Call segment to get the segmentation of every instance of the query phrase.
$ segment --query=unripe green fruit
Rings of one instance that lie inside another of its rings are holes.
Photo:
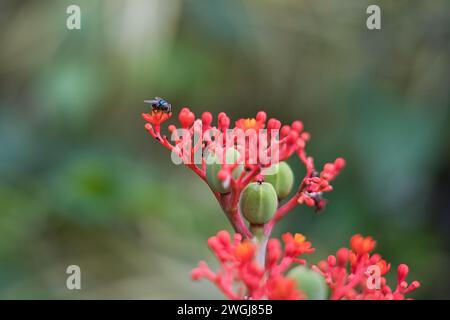
[[[217,155],[210,154],[206,160],[206,176],[208,183],[213,191],[221,193],[228,193],[231,189],[231,185],[224,185],[224,181],[220,180],[217,176],[219,172],[222,168],[222,164]],[[225,154],[225,162],[230,165],[235,163],[240,159],[240,154],[237,150],[233,148],[229,148]],[[240,164],[233,170],[232,175],[234,179],[238,178],[244,169],[243,164]]]
[[[328,295],[328,289],[327,285],[323,276],[316,272],[303,266],[297,266],[289,271],[287,275],[290,278],[296,280],[297,288],[303,292],[309,300],[322,300],[327,299]]]
[[[276,212],[278,205],[278,201],[276,191],[270,183],[264,182],[254,182],[248,184],[243,190],[240,197],[239,204],[240,211],[247,220],[252,224],[263,224],[269,221]]]
[[[272,170],[276,173],[272,174],[264,175],[264,180],[272,185],[276,191],[279,199],[283,199],[289,195],[292,190],[294,183],[294,175],[292,170],[289,165],[285,162],[281,162],[272,166],[268,169],[266,169],[269,174]]]

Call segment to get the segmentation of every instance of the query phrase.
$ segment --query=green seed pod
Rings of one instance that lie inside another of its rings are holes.
[[[231,189],[231,185],[225,181],[221,181],[217,176],[222,167],[222,164],[218,156],[214,154],[209,154],[206,160],[206,177],[209,184],[213,191],[221,193],[228,193]],[[228,164],[233,164],[237,162],[240,158],[240,154],[237,150],[233,148],[229,148],[225,154],[225,162]],[[237,179],[240,175],[244,169],[243,164],[239,164],[233,171],[232,174],[233,178]]]
[[[283,199],[288,196],[292,189],[294,184],[294,175],[292,170],[289,165],[285,162],[281,162],[272,166],[265,171],[268,173],[273,170],[274,174],[269,174],[264,176],[264,180],[272,185],[276,191],[279,199]]]
[[[244,217],[252,224],[263,224],[269,221],[276,212],[278,205],[278,201],[276,191],[270,183],[262,182],[254,182],[248,184],[244,189],[241,194],[239,202],[239,208]]]
[[[323,276],[316,272],[303,266],[297,266],[288,272],[287,276],[295,280],[297,284],[297,288],[303,292],[309,300],[322,300],[327,299],[328,295],[328,287]]]

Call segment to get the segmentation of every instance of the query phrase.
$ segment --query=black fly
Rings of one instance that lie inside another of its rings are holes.
[[[153,110],[155,110],[162,111],[166,113],[170,113],[172,108],[171,104],[167,102],[167,101],[160,97],[155,97],[154,99],[150,100],[144,100],[144,102],[151,105]]]

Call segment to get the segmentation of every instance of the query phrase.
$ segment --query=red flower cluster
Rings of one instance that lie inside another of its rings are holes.
[[[315,169],[314,159],[306,154],[306,144],[310,139],[310,134],[305,132],[301,121],[295,121],[287,125],[274,118],[268,119],[266,113],[260,110],[254,118],[237,119],[233,128],[231,119],[223,112],[218,114],[215,126],[211,112],[204,112],[198,119],[188,107],[181,109],[178,116],[179,127],[171,123],[167,128],[171,135],[170,141],[161,131],[161,124],[171,118],[171,107],[166,101],[158,98],[150,113],[142,114],[146,123],[145,128],[158,142],[168,149],[189,168],[208,184],[236,233],[233,239],[227,231],[221,231],[209,239],[208,244],[220,263],[220,270],[214,273],[203,260],[192,272],[192,279],[206,278],[213,282],[229,299],[301,299],[309,296],[302,289],[302,282],[330,288],[330,299],[404,299],[406,294],[419,287],[417,280],[409,284],[405,281],[409,268],[403,264],[398,267],[398,285],[393,291],[387,284],[384,276],[391,266],[377,254],[370,254],[375,247],[375,242],[371,237],[353,236],[350,242],[350,249],[342,248],[336,254],[310,268],[293,270],[299,279],[291,278],[288,271],[294,264],[307,265],[302,255],[315,251],[303,235],[286,233],[282,237],[284,247],[278,239],[269,239],[274,225],[298,205],[303,204],[321,211],[326,203],[322,193],[332,191],[331,183],[345,166],[345,160],[339,157],[333,163],[326,163],[320,172]],[[298,183],[295,192],[291,192],[294,178],[292,171],[286,161],[295,154],[306,169],[306,174]],[[271,179],[267,172],[274,165],[281,170]],[[219,163],[208,163],[205,154],[220,159]],[[252,152],[255,147],[264,154]]]
[[[257,259],[258,250],[257,245],[249,240],[243,240],[241,234],[235,234],[233,240],[227,231],[221,231],[215,236],[211,237],[208,241],[209,246],[216,256],[220,264],[220,269],[214,273],[205,262],[201,261],[198,267],[192,270],[191,276],[194,281],[205,278],[212,282],[230,299],[260,299],[283,300],[296,300],[306,298],[305,294],[298,288],[296,280],[286,276],[286,272],[295,264],[306,265],[306,260],[298,258],[303,255],[315,251],[303,235],[286,233],[282,237],[284,244],[284,251],[278,239],[270,239],[267,244],[266,257],[264,266],[258,264]],[[310,268],[323,276],[330,290],[330,300],[360,300],[364,299],[377,300],[404,300],[406,294],[420,287],[418,280],[408,284],[405,280],[409,271],[408,265],[400,264],[397,271],[397,285],[394,291],[386,284],[386,280],[383,276],[390,270],[390,265],[377,254],[369,255],[375,246],[375,241],[368,237],[364,238],[360,235],[354,235],[351,240],[351,249],[343,248],[339,249],[336,254],[328,257],[327,261],[322,261]]]
[[[321,210],[325,206],[326,202],[321,196],[323,192],[331,191],[333,189],[330,183],[340,172],[344,168],[345,164],[345,160],[342,158],[337,158],[334,163],[326,163],[321,173],[314,175],[311,177],[305,178],[303,192],[299,195],[298,201],[300,204],[304,203],[309,207],[315,206],[317,210]]]
[[[282,125],[280,121],[274,118],[267,120],[267,114],[263,111],[258,112],[255,118],[246,118],[238,119],[235,123],[235,127],[230,128],[231,120],[224,111],[218,114],[217,121],[217,127],[213,125],[213,115],[209,112],[204,112],[201,117],[196,119],[194,113],[185,106],[179,113],[178,120],[185,134],[181,136],[177,131],[178,127],[172,124],[167,127],[172,134],[173,144],[161,132],[161,122],[169,119],[172,113],[168,113],[164,116],[154,116],[155,111],[143,114],[143,118],[148,122],[145,127],[150,134],[164,146],[173,152],[192,170],[202,179],[206,181],[206,159],[202,156],[200,163],[195,163],[196,154],[202,155],[208,150],[212,150],[223,147],[232,134],[239,130],[253,130],[254,136],[256,140],[252,143],[248,137],[245,144],[239,145],[235,140],[227,142],[240,150],[241,158],[233,164],[223,163],[222,168],[217,175],[218,179],[231,186],[231,190],[226,195],[215,192],[215,196],[234,227],[235,231],[250,239],[252,234],[243,221],[238,209],[238,203],[241,192],[250,182],[262,180],[261,171],[273,163],[265,161],[259,157],[255,159],[251,157],[252,151],[248,149],[255,144],[259,146],[263,145],[270,155],[270,151],[277,147],[277,162],[281,162],[296,154],[306,168],[306,174],[299,184],[296,193],[280,207],[273,218],[265,227],[266,236],[270,235],[273,225],[299,204],[304,203],[309,206],[315,206],[318,211],[324,207],[325,203],[321,193],[332,190],[330,183],[339,173],[345,165],[344,159],[339,158],[333,163],[327,163],[319,174],[315,170],[313,158],[307,155],[305,149],[306,143],[310,138],[310,133],[303,131],[303,123],[297,120],[290,125]],[[279,131],[279,140],[273,139],[266,135],[259,135],[261,129],[274,130]],[[245,168],[240,175],[236,177],[233,172],[240,163],[244,163]],[[216,138],[220,135],[224,139],[218,143]],[[159,110],[155,115],[159,115]]]
[[[418,288],[421,284],[417,281],[408,284],[405,280],[410,268],[405,264],[400,264],[397,271],[397,285],[394,291],[387,285],[386,280],[383,276],[390,270],[391,265],[388,263],[377,254],[369,254],[375,248],[376,242],[370,237],[364,237],[359,234],[352,237],[350,241],[350,249],[344,248],[339,249],[335,255],[330,255],[326,261],[321,261],[318,265],[313,267],[324,276],[331,290],[331,294],[330,299],[335,300],[343,299],[352,300],[404,300],[406,294]]]
[[[294,262],[305,264],[304,260],[298,259],[302,254],[314,252],[310,242],[305,241],[305,237],[300,234],[293,235],[289,233],[283,235],[284,252],[278,239],[270,239],[267,245],[267,254],[265,266],[261,265],[257,262],[257,244],[249,240],[243,240],[241,234],[235,234],[233,240],[227,231],[221,231],[208,240],[208,245],[216,256],[221,266],[219,271],[213,272],[203,260],[198,265],[190,274],[194,280],[205,278],[216,284],[219,289],[230,299],[258,299],[295,300],[305,297],[296,287],[295,280],[285,277],[284,274]]]

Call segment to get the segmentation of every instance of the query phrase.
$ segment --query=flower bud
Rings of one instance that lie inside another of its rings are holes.
[[[264,181],[270,183],[274,188],[276,192],[279,199],[283,199],[288,196],[292,189],[294,184],[294,175],[292,170],[289,165],[285,162],[281,162],[272,166],[268,169],[266,169],[267,175],[264,176]]]
[[[295,280],[297,285],[297,289],[301,290],[306,296],[310,300],[322,300],[327,299],[328,293],[328,289],[324,277],[317,272],[310,269],[304,266],[297,266],[288,272],[287,276]]]
[[[179,114],[179,121],[181,124],[183,128],[187,128],[192,125],[195,119],[195,116],[193,112],[191,112],[189,108],[185,107],[183,108],[182,108]]]
[[[202,121],[202,124],[205,126],[209,127],[211,125],[213,118],[211,113],[209,112],[203,112],[201,117]]]
[[[270,118],[267,124],[267,130],[275,130],[280,129],[281,126],[281,122],[278,120],[274,118]]]
[[[291,130],[290,126],[289,125],[285,125],[281,127],[280,134],[280,138],[284,138],[288,136]]]
[[[265,123],[267,118],[267,114],[263,111],[259,111],[261,112],[258,112],[256,116],[256,120],[259,122]]]
[[[299,134],[303,129],[303,124],[302,122],[297,120],[298,121],[294,121],[291,126],[293,130],[297,131]]]
[[[276,212],[278,205],[278,201],[276,191],[270,183],[264,182],[254,182],[248,184],[244,189],[241,194],[239,202],[239,208],[244,217],[252,224],[263,224],[269,221]]]
[[[208,183],[213,191],[221,193],[226,193],[230,192],[231,188],[231,184],[229,180],[223,178],[223,171],[220,178],[218,176],[219,172],[221,172],[224,162],[229,165],[234,164],[239,161],[240,154],[237,150],[233,148],[229,148],[225,153],[225,161],[221,161],[218,156],[214,154],[210,154],[206,160],[206,176]],[[239,164],[233,171],[231,175],[234,179],[238,178],[244,169],[243,164]]]
[[[218,128],[221,130],[225,130],[229,128],[230,122],[230,118],[225,114],[227,113],[221,112],[218,116]]]

